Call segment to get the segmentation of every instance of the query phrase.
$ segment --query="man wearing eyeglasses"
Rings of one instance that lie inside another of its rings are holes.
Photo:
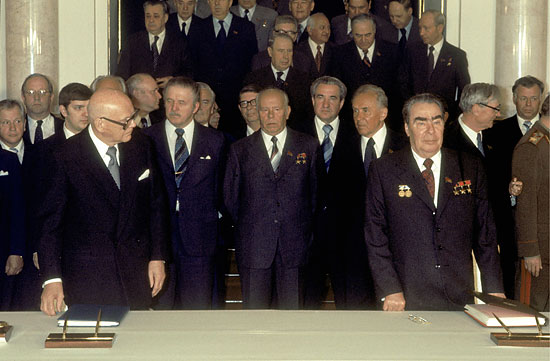
[[[238,106],[241,114],[246,124],[246,131],[244,128],[239,137],[239,139],[244,137],[249,136],[260,129],[260,122],[258,110],[257,105],[257,96],[261,90],[260,86],[253,84],[249,84],[242,88],[239,95],[239,101]]]
[[[43,286],[40,309],[50,317],[63,310],[63,304],[104,304],[125,305],[133,309],[147,309],[162,287],[165,277],[164,262],[167,258],[168,230],[167,204],[162,185],[162,180],[149,139],[140,133],[134,133],[136,112],[129,98],[117,90],[106,89],[94,92],[88,105],[88,117],[91,125],[66,141],[54,154],[54,163],[51,185],[47,191],[39,215],[42,224],[38,253]]]
[[[56,133],[62,132],[63,120],[53,116],[50,112],[50,108],[54,97],[53,86],[49,79],[44,75],[37,73],[29,75],[24,81],[21,90],[21,98],[25,106],[27,114],[27,124],[24,135],[25,142],[28,144],[34,144],[47,138]]]

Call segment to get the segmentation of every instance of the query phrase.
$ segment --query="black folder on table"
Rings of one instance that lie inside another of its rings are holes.
[[[70,327],[95,327],[97,322],[99,311],[101,308],[101,314],[100,327],[114,327],[118,326],[129,310],[129,307],[125,306],[111,305],[96,305],[76,304],[70,306],[68,310],[58,318],[58,326],[63,327],[66,318],[68,315],[67,326]]]

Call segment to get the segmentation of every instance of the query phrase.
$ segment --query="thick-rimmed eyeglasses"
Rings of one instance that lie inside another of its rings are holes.
[[[500,106],[500,104],[496,107],[491,106],[485,103],[477,103],[477,104],[491,109],[497,112],[500,112],[501,111]]]
[[[240,107],[245,108],[246,108],[250,105],[252,106],[256,106],[257,102],[256,103],[256,99],[253,99],[248,101],[246,100],[241,101],[238,103]]]
[[[122,129],[125,130],[127,129],[131,121],[134,120],[137,115],[139,111],[139,109],[136,109],[134,113],[123,121],[122,122],[113,120],[106,117],[100,117],[100,119],[103,119],[112,123],[122,126]]]
[[[42,97],[50,93],[50,91],[45,89],[42,89],[38,90],[28,90],[24,91],[24,94],[29,95],[27,96],[33,97],[36,95]]]

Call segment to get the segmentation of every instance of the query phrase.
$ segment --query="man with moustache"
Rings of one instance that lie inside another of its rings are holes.
[[[258,49],[260,52],[266,49],[268,45],[268,40],[274,25],[275,18],[278,16],[278,13],[270,8],[259,5],[256,0],[238,0],[238,4],[231,7],[231,12],[236,15],[246,19],[254,24],[257,41]]]
[[[257,99],[260,118],[261,130],[232,144],[229,154],[224,183],[224,197],[225,205],[235,224],[235,247],[240,276],[244,308],[265,308],[298,309],[303,307],[305,266],[311,242],[313,218],[317,197],[317,175],[322,165],[316,139],[288,128],[286,124],[291,109],[285,93],[279,89],[271,88],[261,91]]]
[[[134,134],[135,122],[135,111],[129,98],[123,93],[113,90],[99,90],[91,97],[88,106],[89,126],[80,133],[67,140],[54,154],[54,164],[51,185],[47,192],[39,215],[42,221],[42,231],[39,241],[39,257],[43,287],[41,299],[41,311],[52,316],[63,310],[63,304],[104,304],[127,305],[132,309],[146,309],[150,307],[152,299],[161,289],[165,278],[164,264],[167,250],[167,204],[162,188],[162,182],[149,139],[138,132]]]
[[[225,143],[223,134],[213,129],[204,126],[192,120],[199,108],[199,87],[193,80],[182,77],[175,77],[169,81],[165,89],[164,99],[166,112],[166,120],[147,129],[145,133],[152,138],[169,200],[172,258],[168,266],[169,276],[165,291],[159,298],[159,308],[174,309],[208,309],[212,307],[216,254],[218,243],[218,211],[221,205],[221,180],[223,169],[223,154]]]
[[[431,94],[421,94],[408,99],[403,109],[406,133],[409,137],[411,146],[373,161],[369,166],[366,199],[365,232],[369,261],[375,284],[377,297],[383,301],[383,311],[421,310],[462,310],[465,305],[474,301],[470,293],[474,288],[472,250],[480,269],[483,291],[504,298],[497,247],[495,229],[488,201],[487,184],[483,164],[478,157],[443,148],[444,108],[440,100]]]
[[[153,77],[148,74],[140,73],[131,76],[127,81],[128,92],[135,109],[138,110],[137,117],[137,128],[146,128],[160,121],[158,112],[156,112],[159,108],[161,96],[158,85]]]

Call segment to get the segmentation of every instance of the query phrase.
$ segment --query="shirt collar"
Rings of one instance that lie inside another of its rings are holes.
[[[162,32],[157,35],[159,37],[159,41],[158,39],[157,44],[160,43],[162,44],[163,40],[164,41],[166,33],[166,29],[165,28]],[[150,45],[151,47],[154,41],[155,35],[151,34],[153,33],[148,32],[148,36]]]
[[[48,114],[43,120],[42,118],[43,124],[43,125],[51,120],[53,121],[53,116],[50,114]],[[36,125],[38,120],[36,120],[29,115],[27,114],[28,121],[32,122],[35,126]]]
[[[433,162],[433,164],[431,168],[434,173],[436,169],[440,169],[441,159],[441,151],[440,149],[437,153],[430,158]],[[421,172],[426,168],[423,164],[426,158],[423,158],[419,155],[411,148],[412,153],[415,160],[420,171]]]
[[[308,37],[308,43],[314,57],[316,56],[317,52],[317,46],[320,46],[321,48],[321,52],[323,55],[324,51],[325,43],[321,44],[318,44],[311,39],[311,37]]]
[[[370,61],[372,62],[373,58],[374,51],[376,43],[376,39],[367,50],[368,50],[368,56]],[[361,59],[363,59],[365,54],[363,50],[356,45],[357,50],[358,49]]]
[[[440,55],[439,54],[440,52],[444,42],[444,38],[442,38],[439,42],[433,45],[434,47],[434,54]],[[427,45],[427,54],[429,54],[429,49],[430,45]]]
[[[223,18],[224,24],[224,26],[229,25],[231,24],[232,16],[233,16],[231,12],[228,12],[228,13],[224,19]],[[213,16],[212,15],[212,19],[215,26],[220,26],[219,21],[220,20]]]
[[[186,23],[186,30],[187,32],[191,24],[193,16],[192,15],[186,20],[182,20],[184,19],[180,17],[178,13],[177,17],[179,25],[180,31],[182,27],[183,22],[184,23]]]
[[[477,147],[477,134],[479,134],[466,125],[463,120],[463,114],[461,114],[458,119],[459,123],[460,126],[472,143]],[[482,132],[478,132],[481,134],[482,134]]]
[[[249,13],[249,17],[251,20],[253,16],[256,8],[256,6],[255,4],[252,8],[248,9]],[[245,9],[241,6],[239,4],[239,11],[241,15],[241,17],[245,17]]]
[[[323,126],[327,124],[328,123],[323,122],[317,115],[315,115],[314,120],[318,134],[323,136],[324,138],[324,133]],[[331,135],[333,134],[337,134],[339,127],[340,120],[338,115],[333,121],[328,124],[334,129],[331,131]]]
[[[24,143],[23,139],[21,139],[18,144],[14,147],[13,148],[17,149],[18,153],[18,154],[22,152],[24,148]],[[11,151],[10,150],[11,147],[10,147],[2,141],[0,141],[0,146],[5,150]]]
[[[282,77],[281,77],[283,81],[286,81],[286,78],[288,74],[290,67],[283,71],[283,73]],[[274,64],[271,64],[271,68],[273,72],[275,79],[277,79],[277,72],[280,72],[272,65]]]
[[[66,126],[66,122],[64,122],[63,127],[63,129],[66,139],[68,139],[76,134],[69,130]]]
[[[93,143],[97,150],[99,154],[102,158],[109,157],[106,155],[110,146],[105,143],[97,137],[91,125],[89,127],[88,125],[88,130]],[[117,157],[119,160],[118,144],[114,145],[117,150]]]
[[[286,141],[287,133],[287,128],[285,127],[279,134],[275,135],[277,139],[278,142],[279,152],[282,152],[284,145]],[[260,130],[263,140],[267,150],[271,150],[273,143],[271,140],[273,136],[269,135],[262,130]]]

